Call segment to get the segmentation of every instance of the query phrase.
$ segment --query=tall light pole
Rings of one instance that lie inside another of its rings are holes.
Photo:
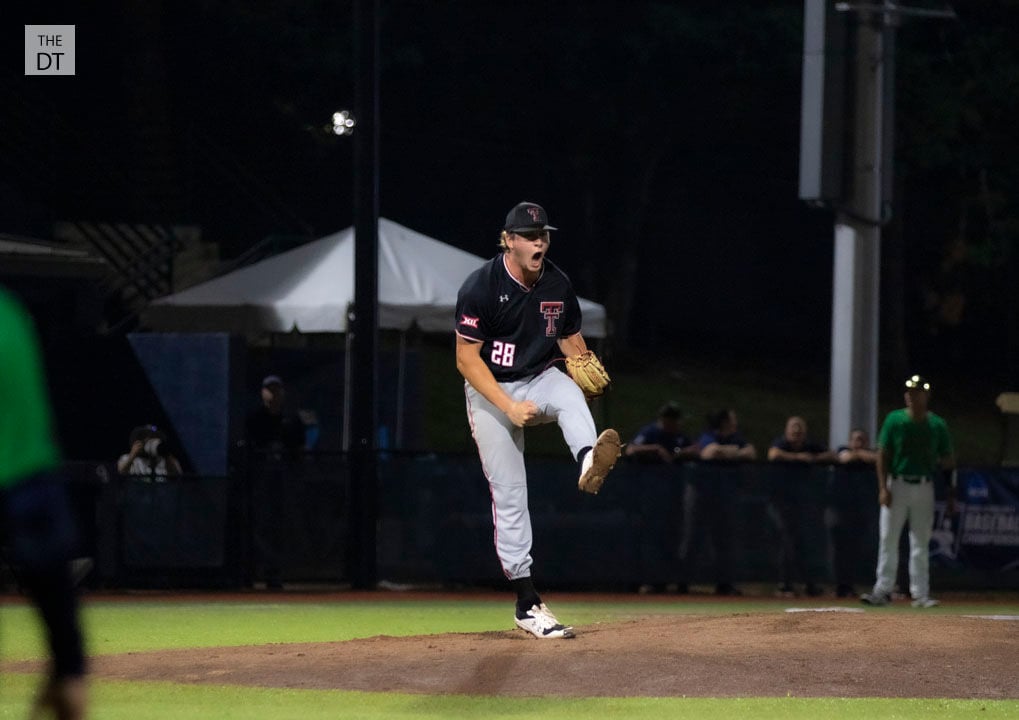
[[[851,186],[847,204],[837,208],[834,231],[834,250],[830,395],[830,447],[836,447],[846,442],[853,427],[863,427],[875,438],[878,413],[881,240],[882,225],[890,218],[894,115],[894,29],[882,13],[860,11],[858,15],[855,69],[855,102]]]
[[[378,0],[354,0],[355,115],[358,130],[354,133],[354,200],[355,280],[354,303],[348,319],[351,346],[349,375],[351,379],[350,428],[351,444],[349,449],[351,541],[349,557],[351,582],[355,589],[372,589],[377,581],[378,466],[376,458],[378,337],[379,102],[379,23]],[[339,121],[346,127],[346,118]]]
[[[888,0],[877,3],[834,2],[830,0],[805,0],[805,17],[800,180],[800,197],[806,201],[835,207],[829,444],[834,448],[846,441],[852,428],[861,427],[876,436],[878,409],[878,364],[880,311],[881,227],[891,218],[891,191],[893,175],[895,30],[903,17],[955,18],[955,11],[904,7]],[[849,69],[854,82],[851,156],[844,145],[848,133],[842,132],[844,90],[842,82]],[[846,28],[839,15],[856,14],[856,54],[851,69],[845,51]],[[843,189],[842,158],[847,155],[851,168],[847,174],[848,189]]]

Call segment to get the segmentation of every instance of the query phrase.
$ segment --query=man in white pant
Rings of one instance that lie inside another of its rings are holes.
[[[929,573],[929,544],[934,519],[935,479],[941,470],[951,470],[951,481],[948,493],[948,512],[954,514],[956,485],[954,456],[951,439],[946,422],[939,416],[927,409],[931,385],[917,374],[905,381],[905,407],[889,413],[880,429],[877,463],[878,495],[880,504],[878,561],[874,589],[860,598],[864,604],[880,606],[889,604],[898,568],[898,544],[905,522],[909,522],[909,569],[910,591],[913,607],[930,608],[940,604],[930,596]]]
[[[504,572],[517,594],[515,625],[539,638],[574,638],[574,627],[560,623],[541,598],[532,579],[532,533],[524,452],[524,428],[557,421],[572,456],[577,460],[578,489],[598,488],[621,454],[618,431],[610,428],[599,433],[582,389],[560,368],[565,358],[579,355],[588,349],[581,331],[582,316],[578,298],[569,278],[547,258],[551,240],[547,212],[536,203],[522,202],[510,210],[499,238],[500,252],[466,278],[458,294],[456,310],[456,366],[463,376],[468,420],[490,488],[496,552]]]

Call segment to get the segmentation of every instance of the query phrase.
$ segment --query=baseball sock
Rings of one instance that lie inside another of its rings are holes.
[[[528,576],[511,580],[511,584],[517,593],[517,613],[518,617],[523,617],[532,606],[541,604],[541,600],[533,584],[532,578]]]
[[[590,446],[586,446],[579,451],[577,455],[577,460],[582,467],[585,456],[591,451],[592,447]]]

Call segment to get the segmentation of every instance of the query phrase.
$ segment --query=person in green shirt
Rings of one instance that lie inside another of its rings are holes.
[[[913,607],[928,608],[939,604],[930,594],[929,571],[929,545],[934,518],[935,492],[933,482],[942,471],[950,470],[952,480],[948,498],[948,512],[954,514],[955,466],[953,446],[947,423],[939,416],[928,409],[930,383],[917,374],[905,381],[905,408],[893,411],[887,415],[880,431],[877,464],[878,497],[880,505],[878,558],[875,583],[871,592],[860,597],[865,604],[879,606],[889,604],[898,568],[898,544],[904,525],[909,522],[909,583]]]
[[[76,720],[85,716],[87,700],[83,643],[78,613],[78,603],[70,568],[75,531],[66,489],[60,471],[61,458],[53,432],[52,412],[45,383],[41,354],[33,322],[24,307],[8,292],[0,286],[0,545],[6,546],[10,561],[45,625],[51,660],[49,675],[37,694],[32,717],[41,717],[50,712],[61,720]]]

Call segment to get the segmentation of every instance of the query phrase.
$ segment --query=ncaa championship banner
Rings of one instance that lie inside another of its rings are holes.
[[[937,503],[935,524],[931,546],[931,558],[949,566],[964,567],[1012,576],[1019,582],[1019,469],[990,468],[986,469],[959,469],[958,515],[954,518],[947,516],[944,502]]]

